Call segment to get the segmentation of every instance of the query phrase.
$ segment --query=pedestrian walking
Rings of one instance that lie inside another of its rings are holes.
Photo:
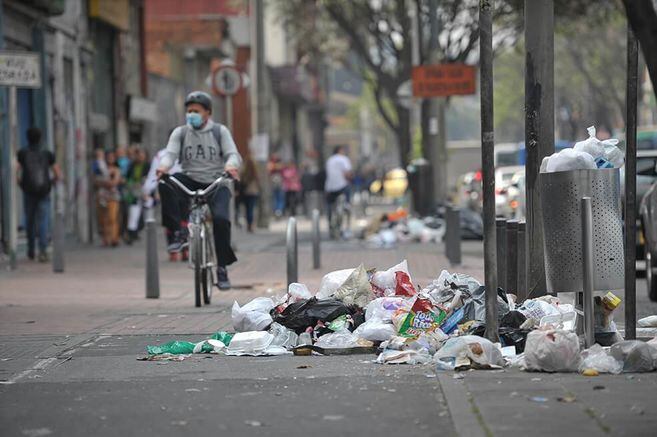
[[[283,167],[281,171],[283,192],[285,193],[285,211],[290,216],[296,216],[297,205],[301,190],[301,183],[299,173],[296,164],[292,161],[288,161]]]
[[[328,159],[325,166],[326,174],[325,189],[328,207],[328,220],[330,225],[332,221],[333,210],[337,200],[341,195],[345,195],[345,200],[348,206],[350,199],[350,192],[349,188],[350,182],[353,176],[351,160],[346,156],[346,149],[342,146],[335,147],[333,155]]]
[[[123,198],[127,207],[128,216],[127,219],[127,237],[126,242],[130,244],[139,238],[138,234],[143,225],[142,215],[143,205],[142,187],[147,175],[149,171],[149,165],[146,152],[141,148],[136,148],[134,156],[134,160],[129,168],[123,189]]]
[[[24,193],[24,207],[26,227],[28,242],[28,259],[35,260],[35,245],[38,236],[39,262],[48,262],[47,248],[49,241],[49,211],[50,201],[49,196],[53,183],[61,179],[61,173],[59,167],[55,161],[54,153],[41,148],[41,130],[33,127],[27,130],[28,146],[20,150],[17,155],[19,175],[19,183]]]
[[[282,185],[282,180],[281,171],[283,166],[277,153],[272,153],[268,162],[268,171],[270,178],[272,192],[273,212],[276,217],[280,217],[283,215],[283,211],[285,207],[285,197]]]
[[[245,160],[241,175],[241,199],[245,209],[245,214],[247,225],[247,231],[251,233],[254,231],[254,215],[255,207],[261,191],[261,186],[254,161],[250,155]]]
[[[120,197],[119,186],[122,182],[122,180],[115,153],[109,150],[105,155],[104,162],[97,159],[95,163],[97,174],[95,183],[97,190],[97,204],[99,227],[102,233],[102,240],[103,246],[110,247],[115,247],[119,245],[120,231],[120,212],[119,207]]]

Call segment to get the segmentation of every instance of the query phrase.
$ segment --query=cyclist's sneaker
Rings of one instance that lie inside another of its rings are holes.
[[[231,288],[231,285],[226,268],[221,266],[217,268],[217,285],[220,290],[227,290]]]
[[[168,253],[178,253],[188,246],[188,241],[183,235],[181,231],[176,231],[173,236],[171,243],[167,247]]]

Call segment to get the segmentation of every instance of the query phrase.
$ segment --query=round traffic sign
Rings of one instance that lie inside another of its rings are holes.
[[[216,69],[213,74],[213,88],[216,93],[225,96],[231,96],[236,94],[242,87],[242,82],[241,73],[234,67],[225,65]]]

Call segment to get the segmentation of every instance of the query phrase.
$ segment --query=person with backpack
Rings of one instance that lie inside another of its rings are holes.
[[[28,259],[35,260],[35,245],[38,234],[39,262],[48,262],[47,248],[49,241],[48,219],[49,211],[49,196],[53,183],[61,178],[61,173],[59,167],[56,163],[54,154],[50,151],[41,148],[41,129],[33,127],[27,130],[28,147],[21,149],[18,153],[19,182],[24,194],[24,208],[26,228],[28,243]]]
[[[158,178],[168,172],[178,158],[183,172],[172,175],[192,190],[204,189],[225,172],[238,181],[242,160],[229,129],[212,120],[212,99],[207,93],[200,91],[193,91],[185,98],[186,124],[178,127],[172,132],[166,148],[167,152],[161,159],[157,172]],[[229,208],[231,193],[226,186],[217,190],[209,200],[209,204],[213,219],[213,230],[217,263],[217,284],[220,290],[228,290],[231,286],[226,268],[237,260],[231,245],[231,226]],[[173,234],[172,242],[168,247],[169,252],[180,252],[188,245],[186,231],[180,224],[185,212],[181,207],[180,200],[183,194],[166,184],[161,184],[159,189],[162,206],[163,225]]]

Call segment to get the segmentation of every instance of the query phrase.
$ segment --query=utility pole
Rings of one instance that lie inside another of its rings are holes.
[[[484,247],[484,254],[486,325],[485,335],[490,341],[498,342],[497,293],[496,225],[495,206],[494,142],[493,91],[493,61],[492,38],[492,18],[493,0],[481,0],[479,10],[480,43],[481,131],[481,148],[483,179],[483,187]]]
[[[525,34],[526,56],[525,87],[525,139],[526,161],[526,211],[528,272],[527,277],[527,297],[534,297],[547,294],[544,258],[544,238],[542,224],[541,195],[539,185],[539,172],[542,159],[554,152],[554,9],[553,0],[525,0]]]
[[[265,6],[263,0],[250,0],[250,6],[252,17],[251,23],[252,65],[251,103],[252,123],[252,142],[258,142],[258,149],[265,146],[267,151],[266,156],[258,156],[254,158],[260,183],[260,194],[258,202],[258,211],[257,224],[259,228],[267,228],[269,224],[271,208],[271,189],[267,165],[267,161],[269,154],[269,139],[267,133],[267,125],[268,105],[266,91],[264,85],[265,81],[264,34],[264,10]],[[263,142],[268,143],[263,146]]]

